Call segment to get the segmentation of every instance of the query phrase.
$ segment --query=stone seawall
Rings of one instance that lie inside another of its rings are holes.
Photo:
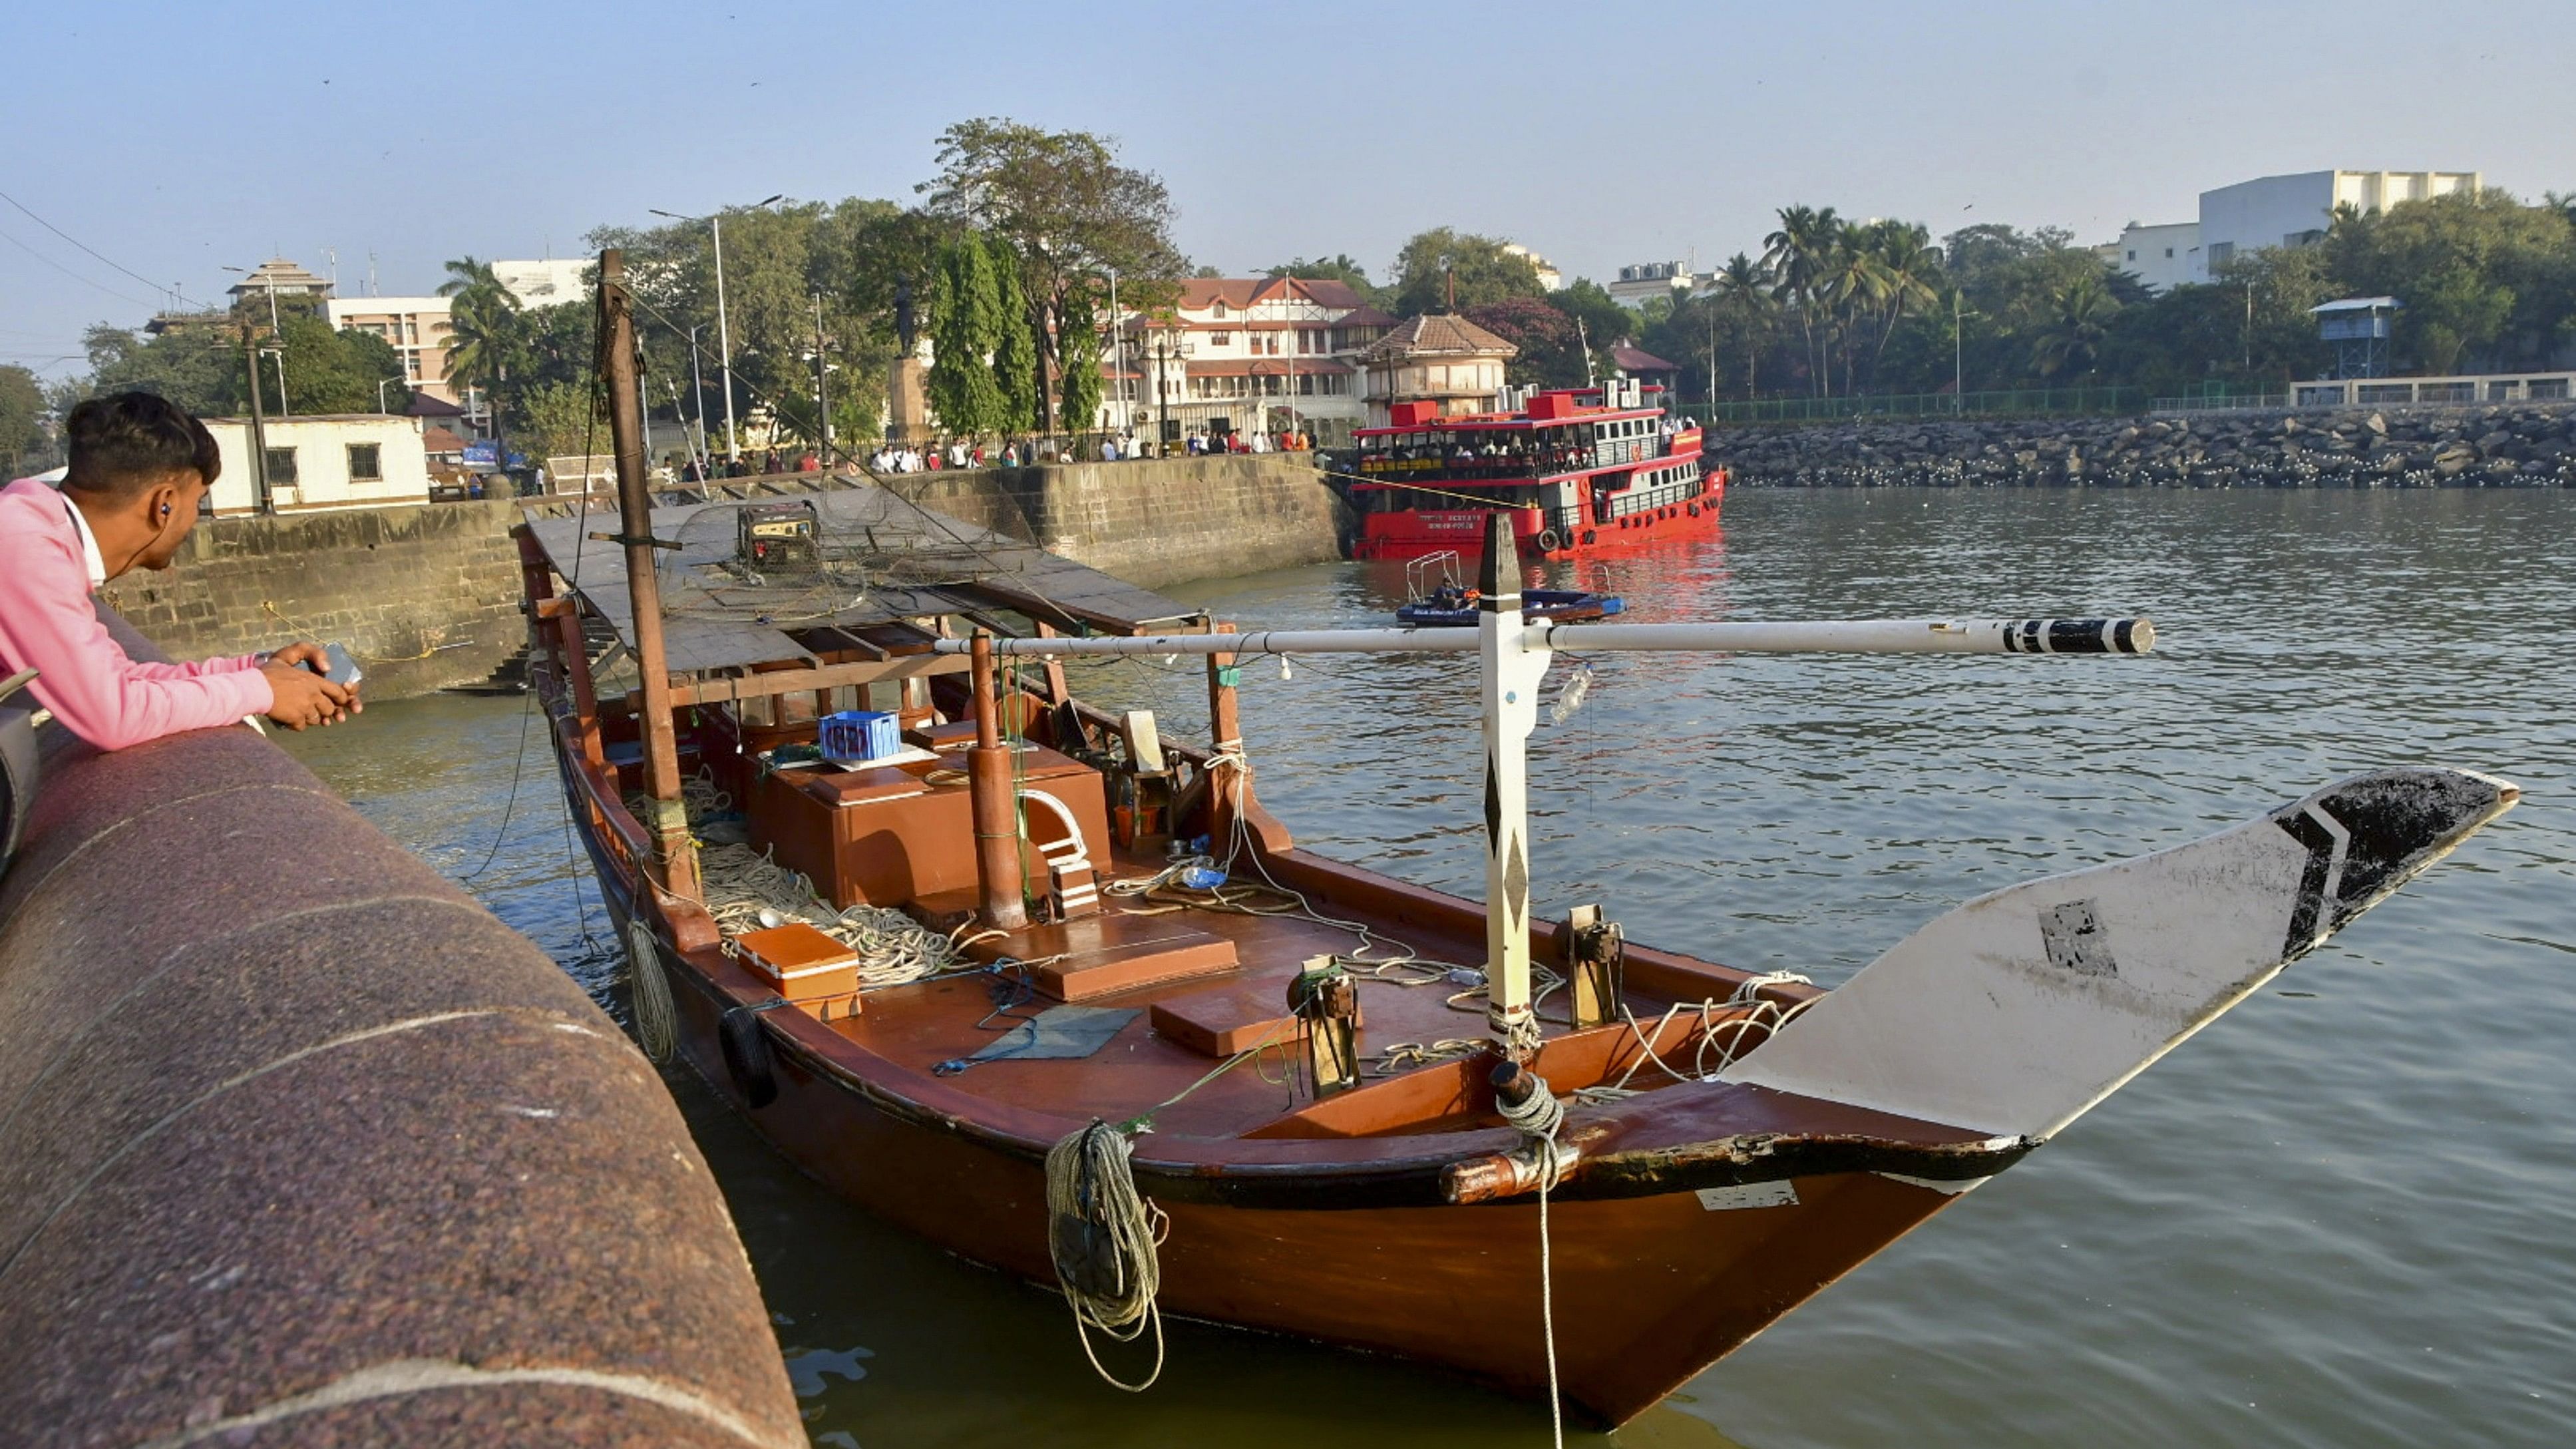
[[[20,854],[0,879],[0,1127],[0,1443],[17,1445],[653,1445],[687,1449],[794,1449],[807,1443],[771,1326],[718,1187],[654,1069],[572,980],[533,945],[362,818],[271,742],[240,726],[201,730],[102,755],[54,725],[42,731],[46,777]]]
[[[1317,470],[1300,456],[1262,455],[1079,464],[891,477],[889,485],[928,507],[1027,542],[1147,588],[1340,558],[1344,507]]]
[[[2539,405],[2428,411],[2270,412],[2135,418],[1955,421],[1889,420],[1800,427],[1759,426],[1722,429],[1710,438],[1709,455],[1747,486],[2332,487],[2576,487],[2576,407]]]
[[[186,659],[253,652],[300,638],[345,643],[363,666],[369,699],[397,698],[483,678],[524,643],[517,555],[506,531],[520,516],[512,501],[487,501],[215,519],[199,523],[169,572],[128,574],[101,591],[101,598],[170,656]]]

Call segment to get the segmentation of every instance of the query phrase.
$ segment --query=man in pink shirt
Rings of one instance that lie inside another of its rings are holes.
[[[331,683],[315,671],[327,667],[320,647],[302,642],[269,654],[171,664],[134,661],[115,640],[93,610],[92,590],[135,568],[166,570],[197,519],[200,501],[221,470],[214,439],[201,423],[165,399],[146,393],[125,393],[81,402],[67,418],[70,461],[61,492],[36,479],[21,479],[0,490],[0,678],[31,667],[39,671],[29,690],[66,727],[100,749],[115,750],[171,734],[263,715],[292,729],[332,723],[359,708],[355,688]]]

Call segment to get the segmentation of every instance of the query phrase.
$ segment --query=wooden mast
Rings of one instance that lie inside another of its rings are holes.
[[[1483,806],[1487,849],[1486,910],[1488,1022],[1502,1048],[1515,1060],[1523,1059],[1538,1046],[1538,1024],[1533,1002],[1529,921],[1526,742],[1535,725],[1537,691],[1553,655],[1549,648],[1531,648],[1520,606],[1520,562],[1509,513],[1490,513],[1478,599],[1483,731],[1487,765]]]
[[[641,681],[639,720],[644,751],[650,819],[644,822],[651,833],[662,886],[672,895],[694,900],[700,897],[695,850],[687,819],[672,711],[672,690],[663,639],[657,556],[652,537],[643,423],[637,387],[637,353],[631,302],[625,283],[621,250],[610,248],[600,255],[599,309],[609,411],[620,504],[621,532],[633,619],[633,644]]]

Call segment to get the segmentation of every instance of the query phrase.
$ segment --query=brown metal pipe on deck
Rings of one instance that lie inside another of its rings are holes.
[[[1011,749],[1002,739],[999,724],[994,659],[990,633],[979,629],[971,641],[972,684],[976,742],[968,751],[970,798],[981,906],[986,925],[1009,933],[1028,926]]]

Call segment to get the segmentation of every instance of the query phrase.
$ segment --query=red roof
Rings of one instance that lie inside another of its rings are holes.
[[[1183,280],[1178,306],[1190,310],[1202,310],[1221,300],[1234,309],[1243,309],[1291,290],[1328,309],[1355,309],[1365,305],[1358,293],[1345,282],[1327,279],[1276,278],[1196,278]]]
[[[1334,319],[1331,325],[1338,327],[1379,326],[1388,328],[1399,324],[1399,319],[1374,307],[1364,304],[1351,314]]]
[[[1634,373],[1654,371],[1666,372],[1679,371],[1679,365],[1628,344],[1622,343],[1612,347],[1611,353],[1613,364],[1623,372]]]
[[[1507,357],[1518,355],[1519,347],[1458,315],[1432,314],[1409,319],[1375,342],[1363,356],[1374,362],[1415,355],[1459,355]]]

